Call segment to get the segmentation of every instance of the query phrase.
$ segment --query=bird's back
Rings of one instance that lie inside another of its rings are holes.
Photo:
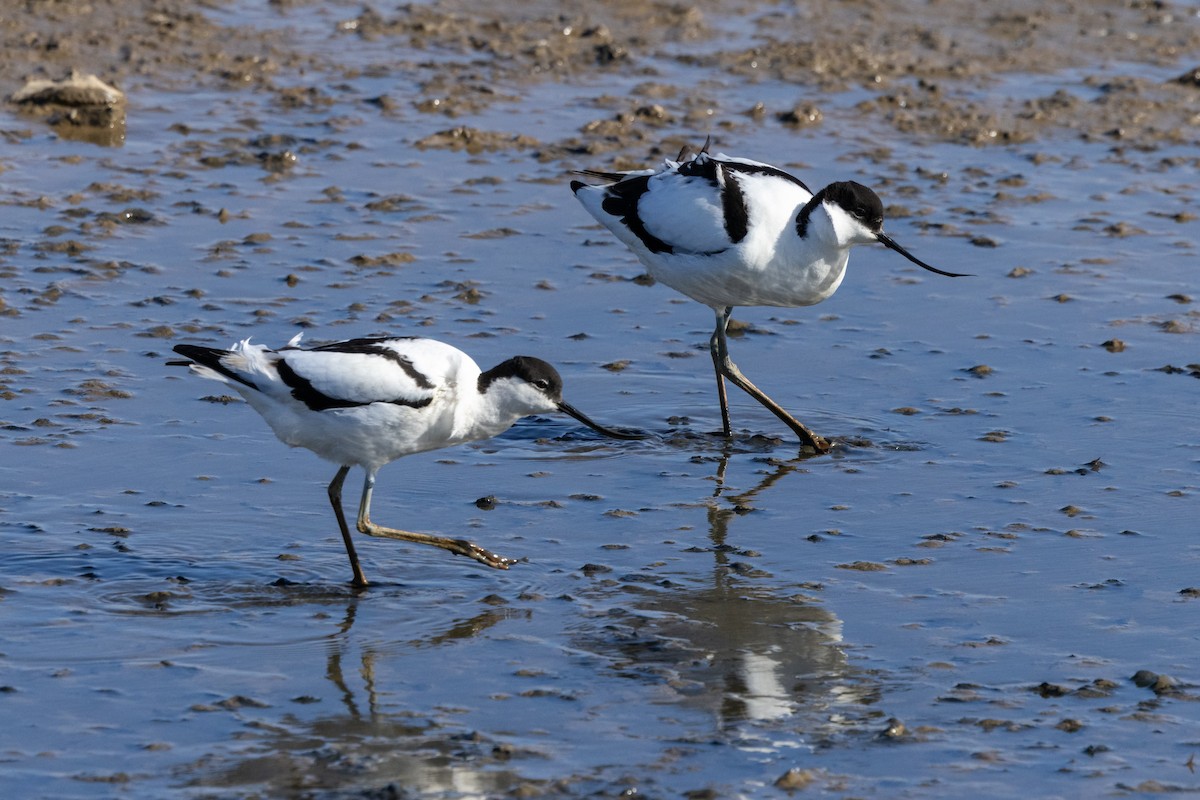
[[[295,341],[277,351],[242,340],[227,351],[183,345],[175,349],[195,362],[191,368],[201,376],[223,381],[236,390],[263,416],[278,437],[289,445],[306,448],[335,463],[378,467],[398,457],[455,443],[456,416],[479,395],[475,387],[480,372],[473,359],[452,346],[426,338],[363,338],[303,349]]]
[[[796,222],[799,212],[814,196],[803,182],[778,168],[756,161],[702,153],[684,162],[670,162],[653,174],[639,173],[615,182],[593,186],[574,181],[571,187],[587,211],[630,247],[657,280],[712,307],[759,305],[792,307],[814,304],[828,297],[837,288],[846,264],[846,250],[827,246],[816,238],[800,238]]]

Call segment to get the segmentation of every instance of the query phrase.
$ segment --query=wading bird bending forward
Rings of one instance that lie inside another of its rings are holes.
[[[361,338],[302,349],[299,335],[278,351],[243,340],[228,350],[184,344],[173,349],[190,361],[171,363],[188,366],[199,376],[223,382],[237,391],[266,420],[278,438],[289,446],[305,448],[340,466],[327,490],[347,550],[356,586],[367,586],[341,505],[342,484],[351,466],[361,466],[366,474],[356,521],[360,533],[432,545],[503,570],[515,562],[462,539],[385,528],[369,520],[370,503],[378,469],[403,456],[494,436],[510,428],[521,416],[560,410],[606,436],[621,439],[645,438],[642,434],[609,429],[599,425],[562,400],[562,379],[552,365],[533,357],[515,356],[483,373],[469,356],[450,345],[424,338]]]
[[[882,232],[883,206],[874,191],[854,181],[834,182],[815,194],[799,179],[773,166],[747,159],[708,154],[708,142],[699,152],[685,146],[677,161],[667,161],[662,169],[615,173],[585,170],[579,173],[605,182],[598,186],[572,180],[571,189],[587,211],[628,246],[648,269],[652,278],[714,309],[717,323],[709,345],[717,380],[724,435],[732,435],[724,379],[728,378],[787,424],[803,442],[819,452],[829,451],[830,444],[807,428],[750,382],[730,359],[726,336],[727,325],[734,306],[800,307],[817,304],[831,296],[843,280],[851,246],[879,242],[926,270],[959,278],[920,261]]]

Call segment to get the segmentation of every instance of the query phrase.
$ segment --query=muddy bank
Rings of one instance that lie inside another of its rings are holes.
[[[1,64],[9,97],[31,78],[60,78],[75,68],[121,87],[187,91],[201,87],[273,93],[280,110],[306,104],[331,104],[339,91],[332,81],[372,68],[412,79],[412,89],[364,99],[385,113],[437,115],[452,120],[468,119],[499,100],[533,93],[545,82],[578,80],[607,73],[646,76],[632,97],[614,98],[605,114],[566,140],[539,143],[541,158],[611,150],[644,151],[664,138],[664,128],[710,130],[746,118],[799,126],[822,124],[818,95],[853,90],[864,96],[855,108],[861,117],[915,137],[985,144],[1027,141],[1052,133],[1066,133],[1140,147],[1194,140],[1200,87],[1191,63],[1166,76],[1148,77],[1200,52],[1200,30],[1193,7],[1165,2],[1068,2],[1009,4],[1003,11],[984,11],[972,2],[821,2],[766,13],[746,2],[691,5],[634,2],[493,4],[450,1],[379,9],[337,3],[326,12],[328,36],[352,52],[355,40],[396,41],[398,58],[391,64],[361,65],[306,46],[287,31],[288,13],[312,5],[301,2],[270,3],[271,25],[221,24],[226,4],[139,0],[131,3],[29,3],[0,22]],[[653,61],[670,58],[747,84],[743,106],[716,108],[705,88],[660,82]],[[1059,72],[1084,69],[1076,89],[988,94],[1003,75]],[[795,85],[797,102],[770,108],[756,98],[756,86],[767,80]],[[507,134],[480,147],[530,147],[531,142]],[[462,132],[433,141],[430,146],[464,147]],[[465,131],[480,144],[489,134],[460,123],[447,129]],[[422,58],[437,59],[437,70],[423,70]]]

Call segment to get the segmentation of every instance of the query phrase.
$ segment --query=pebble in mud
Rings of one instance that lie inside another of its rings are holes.
[[[813,770],[797,768],[791,768],[777,778],[774,783],[775,786],[788,792],[800,791],[805,789],[818,780],[818,774]]]
[[[486,152],[510,149],[528,149],[537,147],[539,143],[531,137],[523,135],[481,130],[467,126],[460,126],[432,134],[415,142],[415,146],[419,148],[458,150],[464,150],[469,154],[476,155]]]
[[[1167,694],[1176,690],[1177,682],[1169,676],[1156,673],[1150,670],[1143,669],[1136,672],[1130,679],[1139,688],[1149,689],[1157,695]]]
[[[861,561],[855,561],[855,562],[836,565],[836,568],[862,572],[876,572],[887,571],[888,567],[884,564],[875,562]]]

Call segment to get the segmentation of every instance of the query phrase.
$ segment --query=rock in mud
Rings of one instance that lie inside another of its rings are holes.
[[[125,113],[125,95],[118,89],[106,83],[93,74],[82,74],[73,70],[68,78],[62,80],[32,79],[9,99],[30,113],[46,117],[48,123],[64,138],[89,141],[108,146],[118,146],[124,143],[126,122]]]

